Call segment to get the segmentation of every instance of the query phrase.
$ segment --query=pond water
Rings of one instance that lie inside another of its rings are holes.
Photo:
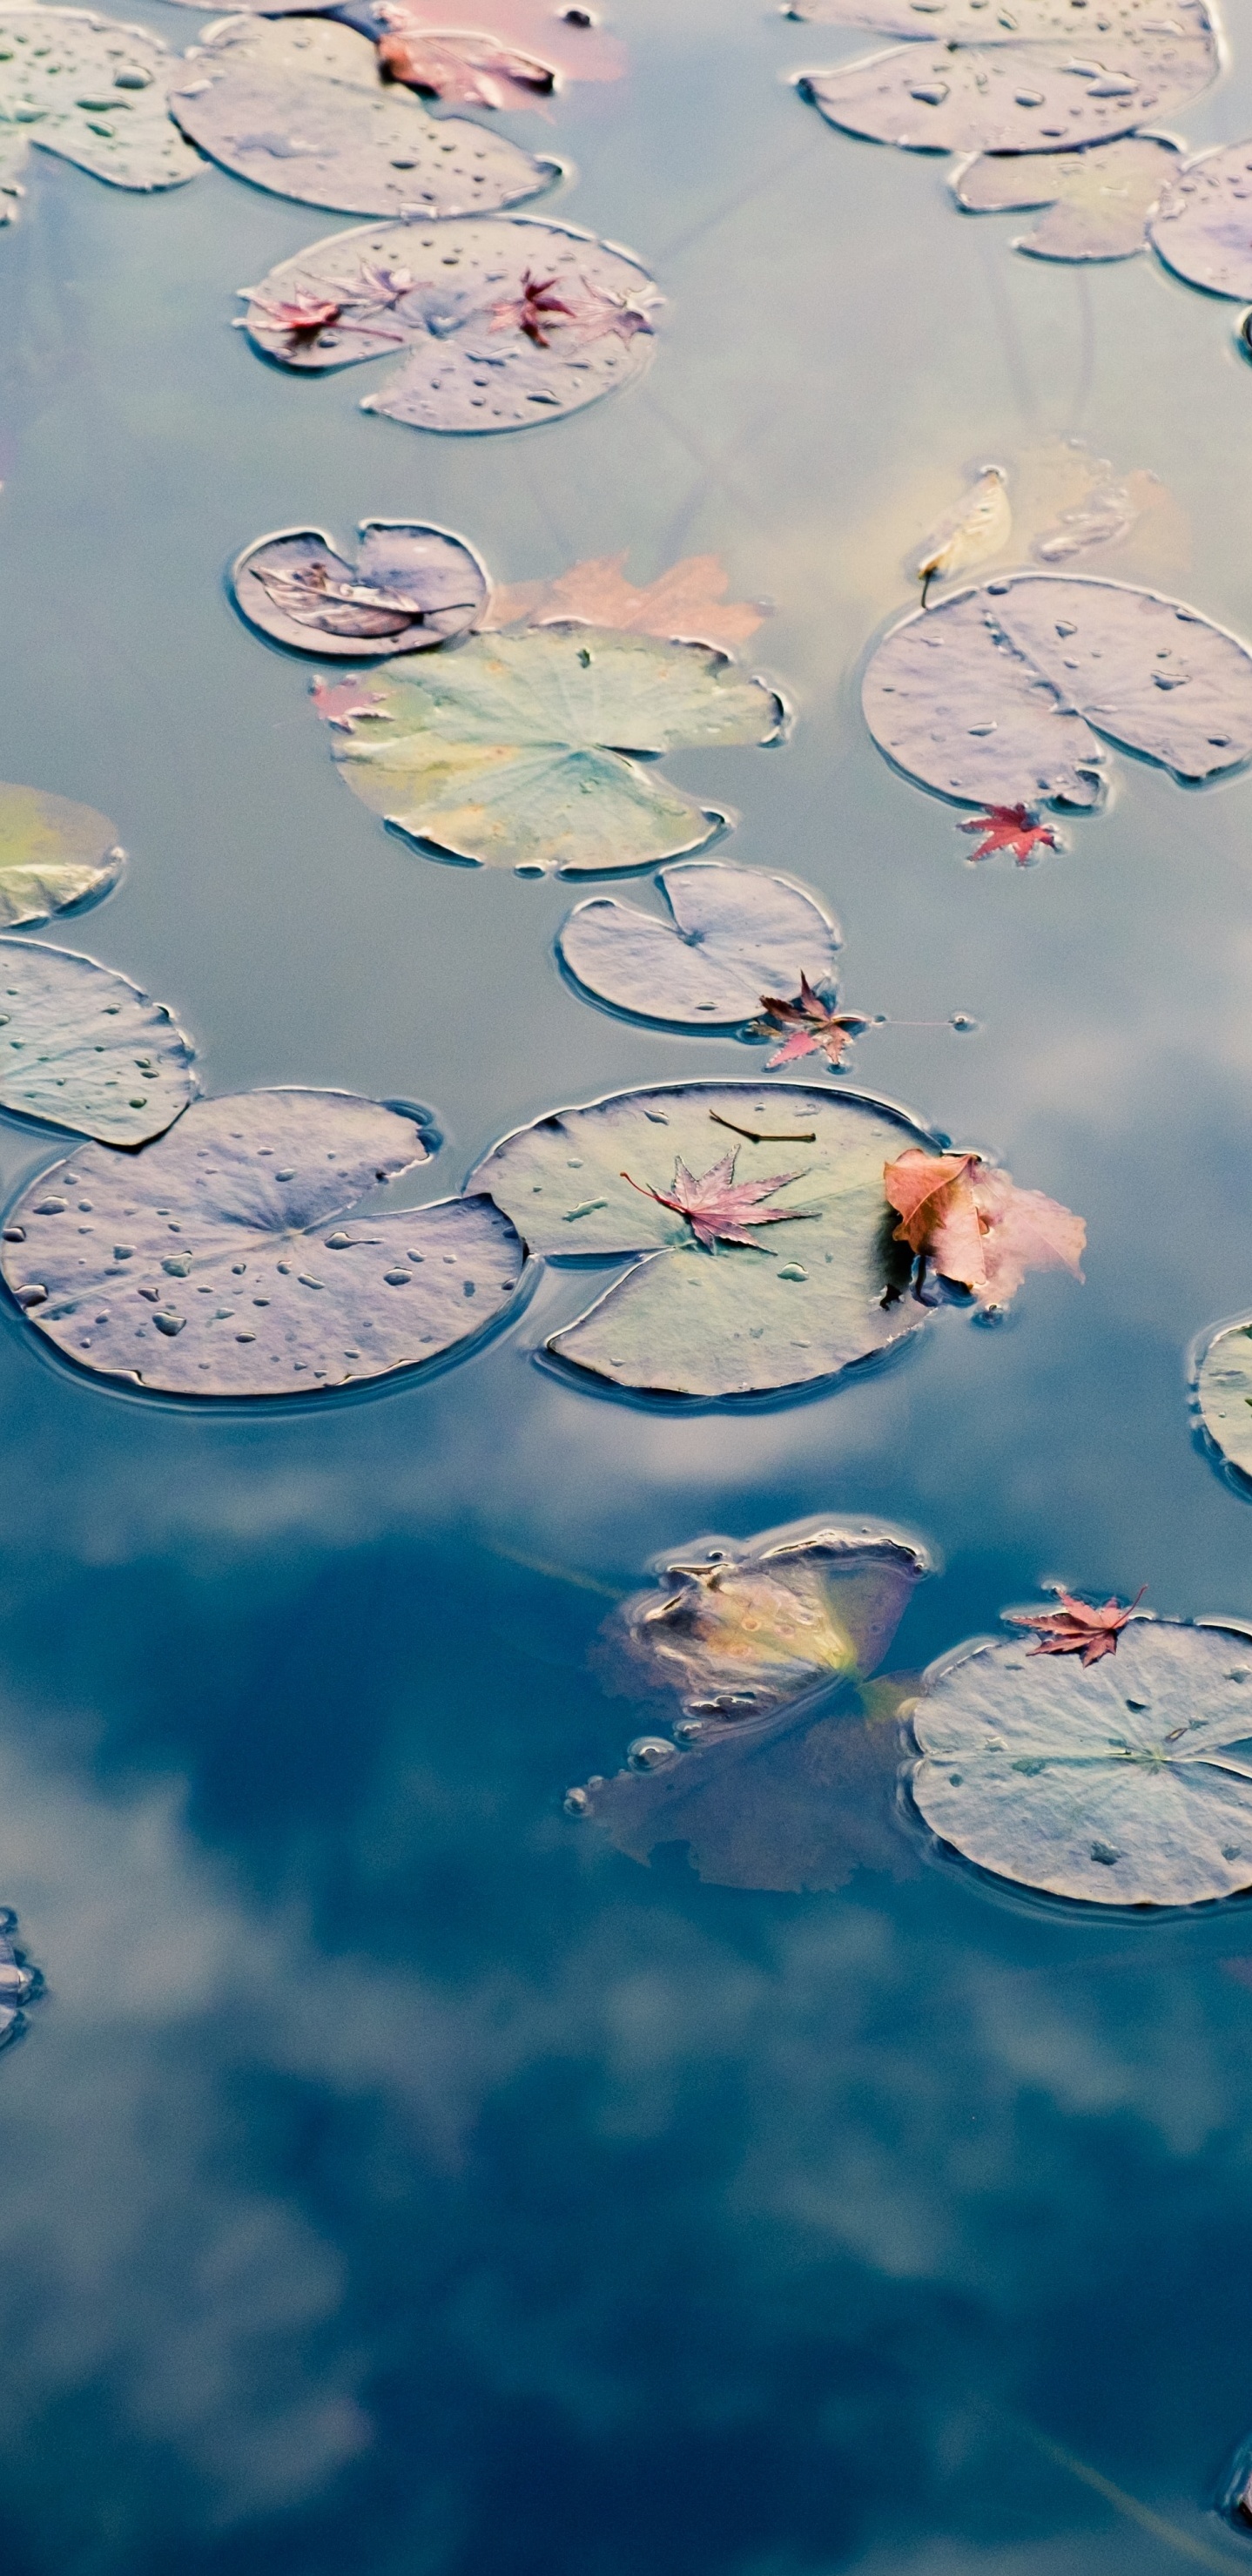
[[[428,1104],[446,1141],[412,1201],[453,1191],[499,1135],[551,1107],[626,1085],[753,1068],[735,1041],[654,1032],[588,1005],[559,974],[552,941],[579,889],[421,859],[343,789],[307,701],[308,671],[238,621],[222,566],[266,529],[415,516],[461,531],[509,583],[626,549],[635,581],[716,550],[738,597],[773,600],[755,655],[798,710],[789,745],[674,755],[667,774],[742,818],[722,854],[795,874],[839,915],[848,1002],[899,1021],[860,1040],[855,1076],[1087,1217],[1086,1282],[1034,1276],[999,1330],[949,1312],[889,1366],[799,1400],[737,1412],[617,1402],[537,1358],[587,1281],[545,1270],[523,1312],[456,1367],[283,1407],[181,1406],[93,1384],[0,1310],[0,1893],[49,1989],[0,2072],[0,2540],[10,2576],[975,2576],[1107,2576],[1244,2560],[1211,2499],[1252,2418],[1252,1924],[1244,1900],[1152,1922],[1021,1901],[903,1837],[901,1877],[861,1870],[838,1895],[767,1895],[700,1885],[677,1850],[646,1871],[561,1809],[567,1784],[617,1769],[639,1717],[596,1678],[597,1631],[659,1551],[819,1513],[896,1522],[943,1557],[911,1603],[891,1661],[915,1669],[1056,1579],[1178,1615],[1252,1615],[1252,1514],[1192,1440],[1183,1355],[1196,1332],[1250,1302],[1251,783],[1192,791],[1124,756],[1111,803],[1032,869],[968,864],[955,812],[890,770],[862,726],[858,679],[869,643],[912,598],[906,555],[978,467],[1073,438],[1170,490],[1108,569],[1170,589],[1242,634],[1252,625],[1252,379],[1222,304],[1140,260],[1084,272],[1013,255],[1017,218],[952,211],[938,164],[831,133],[781,77],[874,41],[700,0],[620,0],[631,71],[505,129],[579,168],[551,211],[638,252],[671,298],[652,371],[617,399],[513,439],[440,440],[361,413],[362,375],[302,380],[260,363],[231,323],[235,291],[336,224],[210,170],[185,192],[144,201],[36,154],[19,225],[0,241],[0,565],[7,633],[0,767],[111,814],[131,857],[112,900],[52,932],[160,994],[194,1035],[207,1090],[299,1082]],[[1193,148],[1252,127],[1252,26],[1237,0],[1231,68],[1184,122]],[[55,1154],[50,1132],[2,1121],[5,1198]],[[145,21],[182,46],[199,22],[154,0]]]

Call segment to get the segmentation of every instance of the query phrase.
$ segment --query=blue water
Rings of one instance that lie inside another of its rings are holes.
[[[635,580],[716,549],[739,596],[773,598],[758,657],[798,706],[788,748],[682,756],[671,774],[743,818],[725,854],[783,867],[822,891],[844,923],[848,1001],[908,1021],[972,1012],[981,1034],[889,1027],[860,1043],[857,1074],[1088,1218],[1087,1284],[1035,1276],[999,1332],[948,1313],[893,1367],[796,1405],[684,1416],[598,1397],[533,1358],[586,1283],[549,1273],[511,1328],[444,1373],[250,1415],[112,1393],[49,1358],[11,1308],[0,1311],[0,1890],[49,1989],[0,2071],[0,2550],[7,2576],[1016,2576],[1139,2576],[1248,2554],[1209,2512],[1215,2479],[1252,2422],[1252,1988],[1247,1907],[1145,1925],[1008,1904],[952,1862],[806,1899],[703,1888],[674,1853],[646,1872],[561,1813],[566,1784],[617,1767],[637,1722],[587,1663],[602,1619],[659,1549],[820,1512],[893,1517],[941,1551],[947,1570],[917,1593],[892,1661],[917,1666],[1056,1577],[1175,1613],[1252,1615],[1252,1516],[1191,1441],[1182,1354],[1197,1329],[1252,1302],[1250,781],[1191,795],[1127,759],[1110,809],[1036,869],[968,868],[952,812],[890,773],[861,728],[857,676],[870,640],[909,599],[905,554],[980,461],[1068,436],[1166,481],[1190,536],[1170,573],[1132,546],[1109,564],[1252,629],[1252,379],[1222,306],[1138,261],[1084,276],[1012,256],[1015,219],[959,220],[933,164],[837,138],[779,80],[860,45],[722,0],[621,0],[633,73],[510,129],[580,167],[557,211],[640,252],[672,300],[652,374],[621,400],[511,440],[440,442],[358,413],[365,373],[300,383],[260,364],[229,324],[235,290],[335,223],[211,173],[150,204],[35,155],[20,227],[0,241],[1,771],[103,807],[132,855],[117,897],[61,932],[175,1006],[215,1092],[290,1080],[429,1102],[448,1140],[425,1195],[451,1190],[497,1136],[531,1115],[621,1084],[753,1065],[733,1043],[653,1034],[593,1009],[560,980],[550,943],[578,889],[432,864],[388,836],[334,775],[301,668],[242,629],[222,589],[223,563],[267,528],[417,514],[459,529],[513,582],[628,547]],[[1252,25],[1238,6],[1231,73],[1186,122],[1194,146],[1252,126]],[[55,1152],[47,1134],[2,1122],[5,1195]],[[183,44],[198,20],[153,0],[147,21]]]

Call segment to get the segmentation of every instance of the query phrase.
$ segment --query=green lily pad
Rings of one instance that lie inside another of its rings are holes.
[[[185,184],[205,166],[169,118],[167,88],[182,66],[147,29],[73,9],[32,7],[0,11],[0,184],[11,191],[31,143],[120,188],[149,192]]]
[[[1231,1625],[1174,1622],[1137,1613],[1121,1631],[1115,1651],[1085,1669],[1076,1656],[1029,1652],[1020,1640],[973,1643],[930,1669],[911,1722],[922,1755],[911,1782],[917,1808],[936,1834],[982,1868],[1035,1890],[1108,1906],[1184,1906],[1210,1901],[1252,1886],[1252,1631]]]
[[[1012,247],[1032,257],[1069,262],[1108,261],[1132,257],[1147,248],[1148,219],[1179,164],[1179,147],[1165,136],[1134,135],[1079,151],[999,156],[982,153],[958,166],[949,184],[961,210],[976,213],[1044,208],[1040,221]]]
[[[1241,1475],[1252,1479],[1252,1318],[1245,1317],[1214,1328],[1198,1345],[1193,1382],[1197,1410],[1205,1433],[1217,1451]]]
[[[632,753],[656,756],[675,748],[775,742],[785,727],[784,703],[765,682],[748,677],[711,648],[577,626],[482,635],[422,666],[395,662],[370,675],[378,703],[332,746],[346,781],[368,806],[414,842],[452,856],[532,872],[599,873],[642,866],[701,846],[724,821],[643,768]]]
[[[58,912],[98,900],[114,888],[124,856],[113,823],[89,807],[30,787],[0,782],[0,929],[41,921]]]
[[[660,1023],[710,1031],[738,1027],[760,1012],[763,995],[797,991],[802,973],[816,990],[830,981],[841,938],[815,896],[780,876],[716,861],[698,861],[662,870],[657,881],[668,908],[668,919],[612,897],[596,897],[578,905],[561,928],[556,945],[564,966],[584,989],[614,1009]]]
[[[894,1242],[883,1190],[883,1165],[911,1145],[933,1146],[934,1138],[901,1111],[871,1098],[786,1083],[695,1082],[621,1094],[541,1120],[503,1140],[474,1172],[469,1187],[489,1192],[534,1252],[552,1260],[641,1257],[577,1321],[550,1337],[548,1351],[588,1375],[643,1393],[710,1399],[775,1392],[817,1383],[896,1346],[926,1322],[928,1309],[907,1293],[908,1251]],[[699,1180],[732,1155],[731,1187],[760,1195],[741,1223],[745,1239],[704,1248],[691,1221],[654,1194],[674,1195],[679,1166]]]
[[[154,1003],[126,978],[87,957],[36,942],[0,938],[0,1107],[122,1147],[138,1146],[163,1133],[181,1114],[194,1092],[193,1049],[165,1006]]]

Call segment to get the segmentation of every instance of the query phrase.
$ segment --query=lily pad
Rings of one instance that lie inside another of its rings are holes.
[[[658,292],[633,256],[570,228],[523,218],[448,221],[338,232],[274,268],[260,286],[248,290],[247,332],[261,353],[292,369],[312,372],[352,365],[407,349],[406,364],[361,407],[434,432],[483,433],[518,428],[580,409],[639,377],[649,360]]]
[[[371,1187],[429,1159],[421,1130],[410,1115],[340,1092],[263,1090],[194,1104],[173,1131],[135,1157],[88,1146],[32,1181],[5,1224],[0,1271],[31,1325],[62,1353],[100,1376],[170,1394],[240,1398],[316,1392],[371,1380],[436,1358],[479,1335],[506,1307],[522,1275],[523,1251],[514,1229],[486,1200],[470,1196],[414,1210],[356,1208]]]
[[[325,658],[350,659],[424,650],[473,628],[490,588],[484,565],[466,542],[448,531],[421,523],[369,520],[359,523],[360,544],[355,563],[341,555],[325,532],[309,529],[284,530],[256,541],[237,558],[230,575],[237,605],[250,624],[285,645]]]
[[[556,626],[473,638],[455,653],[421,667],[390,664],[370,676],[376,703],[358,719],[368,730],[339,729],[333,748],[346,781],[365,803],[411,840],[456,857],[533,872],[597,873],[650,864],[701,846],[724,821],[663,781],[655,781],[628,753],[776,741],[786,714],[777,694],[706,647]]]
[[[1102,791],[1105,756],[1096,732],[1194,782],[1224,775],[1252,757],[1252,654],[1247,646],[1190,608],[1156,593],[1098,579],[1030,572],[967,591],[904,620],[875,652],[865,676],[862,705],[873,739],[908,775],[957,800],[1003,807],[1051,798],[1079,807],[1095,806]]]
[[[160,1135],[180,1116],[194,1093],[193,1048],[164,1005],[154,1003],[125,977],[84,956],[32,941],[0,938],[0,1107],[122,1147],[134,1147]]]
[[[892,1243],[882,1170],[905,1146],[935,1141],[904,1112],[865,1096],[784,1083],[695,1082],[620,1094],[540,1120],[504,1139],[474,1172],[470,1187],[489,1192],[535,1252],[553,1260],[638,1258],[577,1321],[550,1337],[548,1351],[587,1374],[641,1393],[709,1399],[785,1391],[825,1380],[904,1341],[927,1320],[927,1308],[906,1293],[909,1252]],[[705,1249],[691,1220],[674,1209],[676,1172],[706,1177],[730,1156],[729,1188],[741,1194],[737,1239]]]
[[[27,148],[31,143],[120,188],[149,192],[186,184],[204,165],[170,120],[166,90],[181,67],[148,29],[71,8],[8,8],[0,12],[0,178],[10,190],[18,179]]]
[[[1101,0],[1098,25],[1093,27],[1087,0],[1013,0],[1013,6],[990,12],[984,0],[790,0],[784,14],[791,19],[860,28],[917,41],[1007,47],[1054,39],[1073,39],[1085,56],[1106,38],[1112,43],[1133,42],[1141,31],[1156,37],[1167,30],[1208,52],[1215,72],[1219,62],[1213,18],[1204,0],[1172,0],[1167,13],[1157,0]]]
[[[217,22],[190,52],[181,80],[170,91],[170,111],[189,140],[231,172],[272,193],[314,206],[370,215],[446,217],[485,213],[530,198],[552,186],[561,165],[535,158],[508,139],[468,119],[433,118],[407,89],[384,84],[372,44],[351,29],[314,16],[269,20],[242,14]]]
[[[1242,142],[1206,153],[1183,165],[1162,197],[1149,227],[1151,242],[1168,267],[1190,283],[1222,296],[1245,299],[1252,291],[1252,143]]]
[[[957,204],[965,211],[974,213],[1045,208],[1042,220],[1027,234],[1016,238],[1012,247],[1033,257],[1070,262],[1107,261],[1131,257],[1147,247],[1147,220],[1178,164],[1178,147],[1164,136],[1134,135],[1078,152],[994,156],[981,154],[960,166],[950,181]]]
[[[578,906],[558,933],[557,952],[572,977],[599,1000],[642,1019],[712,1031],[738,1026],[760,1013],[763,994],[797,990],[802,972],[816,989],[830,980],[841,936],[815,897],[784,878],[715,861],[699,861],[662,870],[656,880],[669,910],[667,919],[612,897],[596,897]]]
[[[1243,1476],[1252,1479],[1252,1318],[1243,1318],[1213,1329],[1199,1345],[1194,1383],[1197,1407],[1204,1431],[1220,1455]]]
[[[1114,1906],[1181,1906],[1219,1899],[1252,1885],[1252,1632],[1229,1624],[1162,1621],[1140,1613],[1120,1633],[1116,1653],[1086,1668],[1075,1658],[1026,1653],[1020,1641],[975,1643],[930,1669],[912,1723],[922,1755],[911,1784],[916,1805],[935,1834],[995,1875],[1050,1894]]]
[[[99,900],[114,888],[124,858],[113,823],[89,807],[30,787],[0,782],[0,929],[39,922],[60,911]]]
[[[38,1998],[42,1990],[42,1982],[37,1973],[30,1968],[22,1952],[15,1947],[13,1937],[18,1929],[17,1917],[10,1908],[0,1908],[0,2047],[20,2036],[25,2026],[24,2007]]]

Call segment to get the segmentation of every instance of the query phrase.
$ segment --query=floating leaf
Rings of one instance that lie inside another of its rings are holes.
[[[123,857],[113,823],[91,808],[30,787],[0,782],[0,929],[41,921],[69,907],[98,900],[115,886]]]
[[[643,769],[625,751],[658,755],[669,749],[775,741],[784,726],[783,704],[774,692],[700,646],[663,645],[642,636],[607,635],[589,645],[584,628],[548,628],[473,639],[455,653],[419,667],[391,664],[370,675],[382,698],[365,732],[339,733],[333,751],[353,792],[408,838],[458,857],[535,872],[596,873],[650,864],[702,845],[723,821]]]
[[[366,1191],[429,1158],[413,1118],[342,1092],[264,1090],[193,1104],[173,1132],[135,1157],[89,1146],[30,1184],[5,1225],[0,1270],[28,1319],[57,1349],[94,1373],[170,1394],[237,1397],[315,1392],[372,1379],[433,1359],[482,1332],[507,1306],[520,1278],[524,1253],[512,1226],[486,1200],[470,1196],[418,1209],[354,1212]]]
[[[1093,26],[1086,0],[1013,0],[1013,6],[990,13],[984,0],[791,0],[784,13],[791,19],[859,28],[933,44],[938,37],[951,44],[1018,48],[1024,44],[1072,37],[1088,59],[1093,42],[1134,43],[1141,31],[1153,37],[1169,32],[1208,52],[1216,71],[1217,45],[1212,16],[1204,0],[1171,0],[1168,13],[1157,0],[1101,0],[1097,24]]]
[[[335,14],[381,43],[395,36],[414,42],[447,37],[451,29],[481,47],[486,33],[497,45],[514,46],[557,72],[563,80],[602,82],[622,76],[628,59],[622,42],[605,30],[592,10],[551,4],[551,0],[343,0]]]
[[[1118,260],[1146,249],[1148,218],[1178,165],[1178,147],[1165,136],[1134,135],[1072,153],[1054,152],[999,157],[981,154],[959,165],[950,182],[957,203],[964,211],[977,213],[1045,208],[1043,218],[1028,234],[1016,237],[1012,247],[1033,257],[1070,262]]]
[[[1065,1267],[1081,1281],[1080,1257],[1087,1237],[1084,1221],[1042,1193],[1018,1189],[1009,1176],[973,1154],[946,1153],[936,1156],[911,1148],[885,1168],[884,1185],[888,1201],[902,1218],[894,1238],[930,1260],[938,1275],[973,1292],[981,1306],[1002,1308],[1010,1302],[1030,1269]]]
[[[557,936],[558,955],[580,985],[613,1008],[672,1025],[715,1030],[742,1025],[760,1011],[762,992],[772,983],[785,985],[806,974],[818,987],[829,981],[841,935],[813,896],[781,877],[714,861],[699,861],[662,870],[656,880],[668,907],[667,919],[614,897],[595,897],[575,908]]]
[[[840,1067],[851,1043],[869,1024],[863,1014],[839,1013],[833,999],[828,1002],[812,988],[802,973],[799,994],[793,999],[762,994],[762,1002],[765,1018],[758,1026],[785,1031],[785,1043],[766,1059],[768,1071],[814,1054],[824,1057],[832,1068]]]
[[[283,644],[327,658],[347,659],[424,650],[471,629],[489,589],[485,568],[466,542],[447,531],[421,523],[369,520],[360,523],[356,563],[343,558],[324,531],[291,529],[258,540],[237,558],[230,574],[237,604],[248,622]],[[338,711],[329,720],[343,722]]]
[[[997,807],[957,826],[963,833],[983,835],[978,846],[968,854],[971,863],[983,860],[1003,850],[1010,850],[1018,866],[1030,865],[1041,849],[1059,850],[1062,845],[1056,832],[1050,825],[1040,823],[1024,804],[1009,807]]]
[[[212,27],[202,45],[190,49],[186,74],[170,95],[170,110],[185,134],[222,166],[270,192],[313,206],[371,215],[466,216],[515,204],[550,187],[560,165],[532,158],[517,145],[469,120],[434,119],[404,90],[385,85],[370,44],[350,29],[319,18],[285,18],[273,24],[256,16],[233,16]],[[372,354],[402,344],[410,335],[398,329],[376,340]],[[391,307],[379,306],[380,330]]]
[[[1149,591],[1092,578],[1023,574],[962,594],[903,621],[876,651],[866,673],[862,702],[872,736],[901,769],[939,792],[963,801],[1000,808],[1052,798],[1077,806],[1095,806],[1102,789],[1104,754],[1092,728],[1191,781],[1209,780],[1241,765],[1252,753],[1252,655],[1247,646],[1189,608]]]
[[[385,78],[451,104],[480,106],[493,109],[529,107],[552,92],[555,80],[553,67],[517,50],[500,45],[494,38],[463,31],[437,31],[420,26],[399,10],[386,13],[397,21],[377,41],[378,64]]]
[[[970,494],[938,523],[925,541],[915,568],[921,583],[924,606],[931,582],[994,557],[1008,545],[1012,530],[1012,515],[1004,470],[994,464],[983,469]]]
[[[730,652],[749,639],[762,622],[763,612],[750,604],[727,602],[728,576],[716,555],[687,558],[641,589],[624,578],[625,552],[613,557],[589,560],[552,579],[495,589],[480,625],[487,632],[519,623],[533,625],[574,620],[623,632],[641,632],[672,640],[697,641]]]
[[[1116,1654],[1086,1670],[1076,1659],[1027,1656],[1020,1641],[975,1644],[931,1667],[912,1722],[922,1757],[912,1780],[916,1805],[937,1836],[995,1875],[1050,1893],[1107,1905],[1188,1905],[1220,1898],[1252,1884],[1252,1633],[1229,1625],[1164,1621],[1138,1612],[1119,1636]]]
[[[698,1082],[625,1093],[550,1116],[508,1137],[478,1167],[470,1186],[491,1192],[535,1253],[554,1259],[642,1256],[576,1322],[552,1335],[547,1349],[587,1373],[645,1393],[715,1398],[804,1387],[900,1343],[926,1320],[926,1308],[900,1290],[908,1275],[890,1244],[881,1170],[906,1142],[928,1141],[905,1113],[870,1098],[797,1085]],[[701,1249],[688,1218],[666,1205],[678,1162],[699,1176],[731,1146],[737,1147],[736,1181],[764,1183],[793,1167],[800,1176],[774,1203],[797,1221],[767,1229],[771,1242]]]
[[[204,166],[169,119],[167,84],[181,69],[158,38],[145,29],[71,8],[7,8],[0,12],[0,178],[10,191],[18,180],[28,144],[33,144],[120,188],[149,192],[185,184]]]
[[[1007,1623],[1036,1630],[1039,1640],[1030,1650],[1032,1654],[1080,1655],[1084,1669],[1116,1653],[1119,1637],[1131,1618],[1146,1587],[1142,1587],[1132,1603],[1124,1605],[1114,1597],[1101,1606],[1091,1605],[1061,1589],[1055,1602],[1045,1610],[1033,1612],[1005,1612]]]
[[[1195,1382],[1199,1414],[1204,1429],[1216,1449],[1242,1475],[1252,1479],[1252,1318],[1246,1318],[1215,1328],[1201,1344]]]
[[[366,398],[361,406],[420,428],[446,432],[496,432],[578,410],[637,377],[647,365],[658,292],[632,256],[569,228],[528,219],[457,220],[337,233],[276,267],[259,287],[248,289],[247,330],[261,352],[294,369],[315,371],[352,365],[405,348],[408,360],[381,393]],[[536,289],[548,297],[548,330],[535,337]]]
[[[1162,196],[1149,226],[1149,237],[1164,263],[1188,282],[1223,296],[1246,299],[1252,290],[1252,144],[1245,142],[1215,149],[1183,164]]]
[[[162,1134],[183,1111],[194,1092],[193,1049],[164,1006],[154,1003],[126,978],[84,956],[28,940],[0,939],[0,1108],[95,1137],[111,1146],[134,1147]]]

